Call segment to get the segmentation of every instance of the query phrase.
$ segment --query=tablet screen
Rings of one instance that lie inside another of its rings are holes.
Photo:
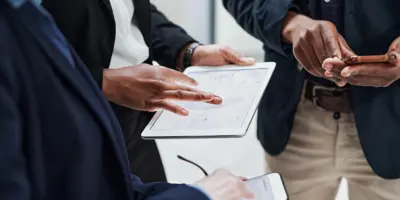
[[[199,84],[197,88],[207,92],[212,92],[222,97],[223,101],[221,105],[215,105],[199,102],[187,102],[175,101],[173,102],[185,108],[189,111],[189,115],[184,117],[165,111],[164,110],[150,129],[153,131],[165,131],[170,130],[179,131],[192,130],[201,131],[227,129],[240,129],[246,121],[247,115],[252,115],[251,108],[256,100],[259,100],[259,96],[260,88],[265,87],[265,81],[268,77],[268,68],[252,68],[246,69],[242,68],[241,70],[229,70],[189,72],[187,75],[195,79]]]

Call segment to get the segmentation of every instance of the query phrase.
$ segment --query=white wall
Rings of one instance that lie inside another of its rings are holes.
[[[190,35],[198,40],[203,43],[209,43],[210,39],[210,31],[209,27],[210,17],[210,0],[151,0],[152,3],[169,18],[173,22],[178,24],[186,30]]]
[[[223,6],[222,1],[218,0],[214,3],[216,3],[216,40],[218,43],[225,44],[229,45],[238,50],[247,54],[255,57],[259,60],[263,58],[262,43],[258,40],[247,33],[238,25],[234,19],[226,10]]]
[[[262,45],[259,41],[248,34],[243,30],[241,28],[224,8],[220,0],[211,1],[207,0],[152,0],[153,3],[172,21],[180,25],[191,35],[198,40],[204,43],[209,43],[210,39],[210,25],[211,15],[210,2],[214,2],[216,9],[215,21],[216,25],[215,35],[216,43],[225,44],[230,46],[248,55],[254,56],[259,60],[263,58]]]

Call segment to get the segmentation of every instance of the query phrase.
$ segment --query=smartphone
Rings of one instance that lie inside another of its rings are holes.
[[[389,54],[377,55],[359,56],[354,56],[346,58],[343,61],[348,65],[362,64],[371,63],[383,63],[394,64],[394,63],[396,60],[397,59],[395,54],[393,53],[387,53]]]
[[[249,189],[255,196],[256,197],[252,200],[288,200],[288,198],[284,183],[279,173],[272,173],[246,180],[246,183]]]

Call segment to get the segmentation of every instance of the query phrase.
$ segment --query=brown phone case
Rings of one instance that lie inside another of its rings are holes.
[[[395,54],[393,53],[389,53],[387,54],[381,55],[377,55],[359,56],[354,56],[343,59],[343,60],[347,65],[351,65],[369,63],[393,63],[395,62],[397,58]]]

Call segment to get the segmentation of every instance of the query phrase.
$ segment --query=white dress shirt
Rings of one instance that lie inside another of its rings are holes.
[[[148,58],[149,54],[149,50],[145,42],[142,34],[136,25],[134,25],[131,23],[134,12],[134,6],[132,0],[109,0],[113,11],[116,27],[116,32],[114,48],[109,68],[117,68],[135,65],[139,64],[143,62]]]

